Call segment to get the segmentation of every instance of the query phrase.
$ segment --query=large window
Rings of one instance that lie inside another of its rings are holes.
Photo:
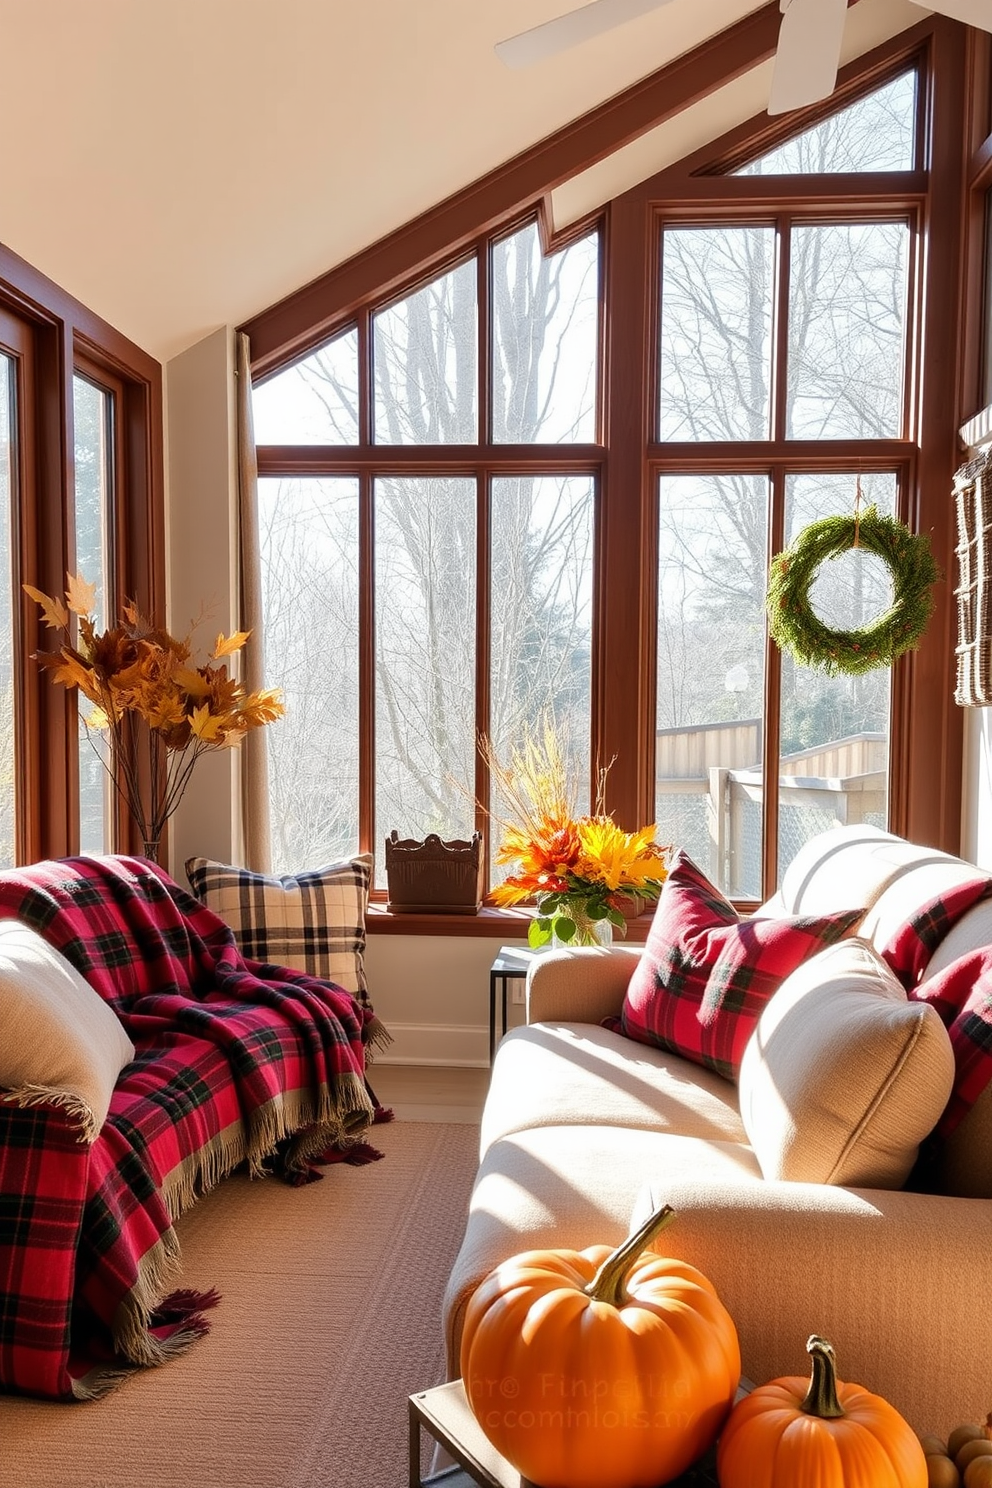
[[[786,547],[809,521],[874,505],[892,515],[906,461],[895,471],[880,470],[906,432],[908,268],[913,231],[907,218],[858,217],[826,223],[783,212],[762,225],[663,223],[660,254],[659,439],[693,444],[673,462],[659,450],[656,815],[663,838],[684,844],[730,895],[759,899],[770,875],[779,879],[804,840],[837,822],[888,823],[889,676],[886,670],[837,679],[781,656],[766,638],[764,598],[772,541]],[[844,629],[866,624],[892,601],[887,571],[874,555],[856,551],[824,567],[814,593],[817,611]],[[842,137],[851,132],[850,114],[876,106],[873,99],[819,126],[820,144],[829,143],[831,122]],[[706,445],[720,445],[720,467],[707,469]]]
[[[77,371],[73,380],[74,453],[74,512],[76,571],[96,587],[95,617],[100,630],[108,624],[114,597],[111,593],[112,495],[117,466],[114,433],[117,421],[117,397],[114,391]],[[80,851],[98,853],[108,851],[113,839],[113,792],[104,762],[108,759],[105,733],[87,725],[87,702],[77,696],[78,724],[79,820]]]
[[[286,715],[269,734],[274,866],[285,871],[371,843],[381,866],[385,837],[469,836],[477,824],[476,794],[486,788],[476,741],[485,733],[502,749],[520,741],[522,724],[551,709],[568,740],[587,795],[591,744],[591,671],[596,507],[601,459],[595,444],[599,355],[599,234],[589,234],[554,256],[541,254],[536,226],[529,222],[373,313],[255,391],[256,436],[260,447],[262,556],[267,653],[274,678],[286,689]]]
[[[599,225],[556,252],[542,253],[536,222],[484,238],[388,300],[371,295],[313,351],[267,371],[255,388],[269,664],[287,691],[287,717],[271,730],[273,825],[280,870],[361,845],[381,853],[387,833],[464,835],[487,820],[474,804],[489,788],[475,742],[485,732],[503,753],[550,705],[568,736],[584,802],[597,771],[613,760],[606,802],[628,828],[655,819],[659,841],[682,844],[728,893],[745,902],[770,895],[803,841],[832,823],[863,821],[911,833],[925,789],[907,776],[929,747],[911,702],[914,661],[848,679],[797,666],[768,640],[764,603],[769,561],[811,520],[874,506],[918,526],[931,527],[936,498],[920,488],[935,380],[919,375],[936,295],[927,227],[932,187],[920,124],[931,79],[906,64],[809,128],[748,151],[743,130],[727,139],[724,158],[668,170],[613,204]],[[858,550],[828,565],[814,599],[837,626],[868,624],[891,599],[886,569]]]
[[[22,587],[25,582],[51,595],[62,595],[69,571],[96,583],[101,620],[125,596],[136,599],[146,613],[162,613],[164,586],[160,367],[152,359],[17,258],[0,248],[0,690],[0,867],[80,851],[105,851],[129,847],[126,819],[115,800],[77,708],[77,693],[53,685],[42,673],[32,653],[51,648],[52,635]]]

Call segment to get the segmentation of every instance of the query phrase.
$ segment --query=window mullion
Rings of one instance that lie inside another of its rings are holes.
[[[766,620],[765,641],[765,691],[762,747],[763,801],[762,842],[762,898],[768,898],[775,890],[778,880],[779,810],[779,784],[781,740],[781,653],[771,637]],[[779,464],[771,474],[769,495],[768,558],[784,549],[786,472]]]
[[[491,468],[477,470],[475,727],[477,738],[492,736],[491,700],[492,616],[491,571],[492,538],[491,529]],[[493,418],[491,387],[491,367],[493,336],[492,277],[491,273],[492,243],[486,241],[477,252],[478,359],[478,424],[480,445],[488,448],[492,442]],[[477,803],[490,803],[489,770],[481,752],[476,748],[474,757],[475,825],[484,835],[484,862],[489,863],[489,816]]]
[[[766,624],[765,653],[765,709],[762,744],[762,892],[765,899],[774,891],[778,878],[780,740],[781,736],[781,655],[770,635]],[[775,345],[772,390],[772,435],[774,444],[780,448],[785,444],[788,432],[789,326],[792,216],[782,215],[777,220],[777,250],[775,301]],[[786,475],[780,464],[774,471],[769,488],[768,560],[783,549],[785,541],[785,505]]]
[[[375,851],[375,663],[374,500],[374,471],[365,466],[359,473],[359,715],[359,787],[358,832],[361,851]],[[373,401],[372,321],[370,312],[365,308],[357,317],[358,343],[358,408],[359,448],[367,453],[371,446],[373,427],[372,415]]]

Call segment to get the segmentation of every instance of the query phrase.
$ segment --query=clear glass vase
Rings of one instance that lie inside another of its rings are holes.
[[[552,931],[552,945],[556,947],[573,946],[610,946],[613,940],[613,926],[609,919],[592,920],[580,907],[570,906],[567,911],[568,917],[574,922],[576,929],[574,936],[567,941],[561,939]]]

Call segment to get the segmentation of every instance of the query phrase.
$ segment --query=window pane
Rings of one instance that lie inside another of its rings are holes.
[[[12,358],[0,352],[0,694],[3,704],[0,726],[0,867],[14,866],[16,852],[15,838],[16,768],[14,722],[14,685],[12,577],[12,546],[11,537],[14,494],[15,413],[16,367]]]
[[[533,224],[494,245],[492,260],[492,359],[493,440],[497,443],[592,442],[595,438],[596,371],[598,362],[598,234],[594,234],[549,257],[542,254],[537,227]]]
[[[355,852],[358,845],[359,796],[358,671],[359,639],[359,499],[357,479],[349,478],[260,479],[259,512],[267,682],[284,690],[285,715],[268,728],[270,812],[273,870],[282,873],[320,865]]]
[[[661,325],[659,436],[664,440],[760,440],[769,438],[770,418],[772,301],[775,269],[775,232],[769,227],[721,227],[666,230],[663,235]]]
[[[702,870],[727,893],[761,897],[761,802],[768,485],[764,475],[663,477],[659,483],[660,514],[659,533],[656,783],[657,840],[684,847]]]
[[[797,664],[788,652],[782,652],[779,832],[779,881],[804,841],[836,824],[866,822],[882,827],[887,825],[891,668],[881,668],[856,676],[830,677],[820,670]],[[878,556],[859,548],[824,563],[810,591],[817,612],[834,628],[853,629],[869,624],[892,603],[892,587],[888,569]],[[810,523],[837,513],[854,511],[857,476],[849,473],[791,476],[787,482],[786,513],[787,545]],[[884,515],[895,515],[896,482],[891,473],[862,476],[863,505],[874,503]]]
[[[902,433],[907,287],[908,228],[904,222],[798,226],[792,232],[789,309],[788,434],[790,438],[896,438]]]
[[[403,837],[422,838],[430,831],[446,838],[470,836],[474,826],[476,563],[476,485],[472,479],[429,477],[385,477],[375,481],[376,807],[377,884],[385,886],[383,842],[393,828]]]
[[[358,398],[359,392],[357,329],[352,329],[341,334],[299,362],[253,388],[252,403],[255,440],[259,444],[322,444],[353,445],[359,442]]]
[[[906,73],[733,173],[743,175],[799,174],[911,170],[914,166],[916,109],[916,71]]]
[[[375,400],[375,440],[381,444],[443,444],[475,442],[477,435],[477,267],[474,257],[400,302],[375,315],[373,325]]]
[[[107,537],[110,521],[114,408],[112,394],[77,374],[73,379],[76,571],[96,587],[95,615],[99,630],[108,624],[108,572]],[[88,729],[84,720],[91,706],[78,695],[78,747],[80,852],[101,853],[109,851],[113,841],[110,814],[112,786],[103,762],[107,757],[107,741],[104,731]]]
[[[594,485],[590,476],[499,478],[492,485],[492,569],[491,722],[489,731],[499,759],[505,761],[544,714],[551,713],[570,764],[570,779],[576,783],[576,806],[581,811],[588,810],[593,794],[590,785],[590,744]],[[509,865],[491,870],[492,882],[501,879],[512,869]]]

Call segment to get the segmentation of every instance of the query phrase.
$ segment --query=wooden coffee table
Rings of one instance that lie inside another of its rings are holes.
[[[532,1488],[528,1481],[499,1454],[482,1431],[469,1405],[462,1381],[458,1380],[409,1396],[409,1488],[480,1488]],[[717,1488],[715,1454],[712,1449],[699,1462],[669,1484],[667,1488]],[[426,1431],[455,1461],[456,1465],[422,1478],[420,1469],[422,1429]],[[738,1394],[739,1399],[753,1387],[750,1381],[742,1379]]]

